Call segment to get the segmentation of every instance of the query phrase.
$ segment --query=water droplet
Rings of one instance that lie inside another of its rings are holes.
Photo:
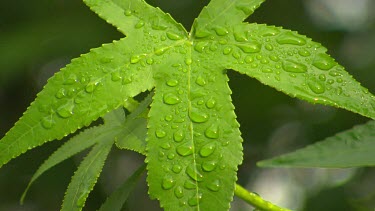
[[[167,37],[172,40],[180,40],[183,38],[181,36],[173,32],[166,32]]]
[[[242,55],[238,52],[233,52],[232,55],[235,59],[239,59],[241,56]]]
[[[186,65],[191,65],[192,63],[192,59],[190,58],[186,58],[185,61]]]
[[[59,89],[57,93],[55,94],[56,98],[60,99],[64,97],[66,94],[66,90],[64,88],[60,88],[62,89]]]
[[[73,84],[77,82],[77,79],[76,75],[72,74],[70,74],[67,79],[64,80],[64,85],[69,85]]]
[[[199,182],[203,180],[203,175],[196,169],[194,165],[189,165],[186,169],[186,173],[189,177],[195,181]]]
[[[206,81],[205,80],[202,76],[198,76],[195,81],[196,83],[197,84],[201,86],[202,86],[206,85]]]
[[[324,74],[320,74],[319,76],[319,80],[324,81],[326,80],[326,76]]]
[[[189,113],[189,116],[192,121],[196,123],[202,123],[208,121],[209,117],[206,113],[203,113],[196,109],[192,108]]]
[[[173,153],[169,153],[167,157],[169,157],[167,158],[171,160],[175,158],[175,154]]]
[[[272,27],[268,27],[260,34],[265,37],[268,36],[274,36],[278,34],[279,33],[279,29]]]
[[[130,77],[125,77],[124,79],[123,77],[122,84],[124,85],[128,84],[132,82],[132,78]]]
[[[248,64],[252,63],[254,61],[253,57],[249,56],[246,56],[245,58],[245,62]]]
[[[155,55],[159,56],[164,54],[169,48],[170,47],[163,47],[159,48],[155,48],[154,51]]]
[[[131,56],[130,61],[131,64],[135,64],[139,62],[139,61],[145,57],[146,56],[142,54],[140,55],[135,55]]]
[[[146,61],[146,63],[150,65],[154,63],[154,60],[152,58],[148,58]]]
[[[132,13],[130,9],[126,9],[128,10],[125,10],[124,14],[127,16],[130,16]]]
[[[184,184],[184,188],[189,189],[195,189],[196,187],[196,183],[194,183],[194,182],[190,180],[186,180]]]
[[[280,60],[280,58],[278,56],[272,55],[269,57],[272,61],[276,62]]]
[[[206,157],[210,156],[214,152],[216,148],[216,144],[214,143],[209,143],[205,145],[200,149],[200,151],[199,152],[202,157]]]
[[[263,71],[261,72],[266,73],[271,73],[274,71],[272,69],[266,68],[261,70]]]
[[[121,77],[119,72],[112,72],[111,75],[111,80],[115,82],[121,80]]]
[[[313,92],[317,94],[321,94],[325,92],[325,85],[321,82],[315,79],[315,78],[308,80],[308,86]]]
[[[248,43],[240,44],[235,45],[240,48],[243,52],[248,53],[255,53],[260,52],[261,48],[261,44],[257,42],[246,42]]]
[[[202,169],[205,171],[210,172],[214,170],[216,168],[217,164],[215,161],[205,161],[207,162],[203,162],[202,165]]]
[[[197,38],[203,38],[208,36],[212,34],[208,31],[204,29],[196,27],[195,36]]]
[[[183,130],[178,130],[175,132],[174,133],[173,137],[176,142],[181,142],[185,137],[185,132],[184,134]]]
[[[342,76],[342,74],[340,72],[333,70],[329,72],[329,75],[334,76],[332,77]]]
[[[49,117],[44,117],[42,120],[42,125],[44,128],[48,129],[52,128],[55,123],[51,116],[47,116]]]
[[[216,100],[212,98],[211,97],[208,101],[207,99],[206,106],[206,107],[210,109],[214,108],[216,104]]]
[[[169,105],[174,105],[180,102],[180,98],[174,94],[172,93],[166,93],[168,94],[164,94],[163,98],[164,102],[165,103]]]
[[[234,32],[234,34],[233,34],[236,41],[239,42],[244,42],[248,40],[245,34],[241,31],[242,32]]]
[[[321,53],[321,54],[316,55],[314,60],[312,64],[312,65],[322,70],[328,70],[332,68],[335,64],[334,60],[329,56],[326,54]]]
[[[172,176],[168,175],[166,175],[163,180],[162,183],[162,188],[166,190],[168,190],[172,188],[175,184],[175,181]]]
[[[161,138],[165,137],[166,136],[166,132],[160,129],[156,130],[155,133],[156,137]]]
[[[224,45],[228,43],[229,42],[225,39],[220,39],[219,42],[219,44]]]
[[[303,64],[298,63],[293,61],[287,60],[285,61],[284,61],[282,65],[283,69],[287,72],[296,73],[303,73],[307,71],[307,66],[306,66]]]
[[[214,181],[208,184],[207,187],[208,189],[215,192],[219,191],[220,187],[221,187],[220,180],[214,180]]]
[[[310,52],[304,49],[302,49],[298,51],[298,54],[305,57],[310,56]]]
[[[232,48],[230,47],[225,47],[223,51],[223,54],[226,55],[230,54],[232,52]]]
[[[297,45],[301,46],[306,44],[306,40],[301,37],[300,37],[296,35],[291,32],[285,32],[277,37],[276,41],[280,44],[288,44]]]
[[[182,198],[184,196],[183,189],[181,186],[177,186],[174,191],[175,196],[178,198]]]
[[[228,30],[224,27],[220,26],[216,26],[215,28],[214,26],[214,29],[217,35],[219,36],[223,36],[229,33]]]
[[[175,173],[180,173],[182,169],[183,168],[179,165],[175,165],[172,167],[172,171]]]
[[[174,79],[171,79],[167,81],[167,85],[171,87],[174,87],[178,85],[178,80]]]
[[[266,44],[265,47],[267,50],[272,51],[273,50],[273,46],[270,44]]]
[[[91,82],[87,84],[85,88],[86,92],[91,93],[95,90],[99,83],[100,82]]]
[[[205,133],[206,137],[213,139],[215,139],[219,138],[219,126],[215,123],[211,125],[205,130]]]
[[[69,103],[61,106],[57,109],[57,113],[60,117],[64,118],[68,118],[72,116],[73,114],[74,105],[73,103]]]
[[[193,154],[193,147],[191,143],[189,142],[186,143],[181,145],[176,148],[177,153],[182,156],[184,157],[189,155]]]
[[[207,44],[206,42],[198,42],[194,45],[194,49],[198,52],[202,53],[204,50]]]
[[[170,149],[171,147],[171,145],[167,142],[165,142],[161,144],[161,148],[166,149]],[[164,135],[163,138],[165,135],[165,133],[163,130],[164,134],[160,134],[163,135]]]
[[[135,28],[137,28],[138,29],[143,27],[145,23],[143,20],[139,20],[137,24],[136,23]]]
[[[236,5],[236,9],[243,11],[247,16],[253,13],[255,8],[252,4],[254,3],[240,3]]]

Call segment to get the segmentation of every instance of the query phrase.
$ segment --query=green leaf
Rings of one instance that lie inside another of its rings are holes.
[[[121,133],[117,137],[115,144],[120,149],[127,149],[135,151],[141,154],[145,155],[146,144],[147,128],[147,121],[145,113],[147,114],[148,110],[147,108],[150,104],[152,100],[152,94],[149,94],[140,104],[127,118],[123,125],[123,129]]]
[[[335,136],[329,137],[319,142],[293,152],[276,157],[271,159],[258,162],[257,165],[263,167],[313,167],[336,168],[358,167],[367,166],[375,166],[375,156],[372,155],[375,150],[375,121],[369,121],[368,123],[361,125],[337,134]]]
[[[94,146],[88,155],[84,159],[81,163],[74,175],[67,189],[62,206],[61,211],[67,211],[82,210],[82,209],[89,194],[92,190],[102,170],[104,163],[113,144],[113,140],[109,139]]]
[[[100,208],[99,211],[120,211],[123,205],[126,201],[130,193],[134,188],[135,187],[137,182],[144,171],[147,165],[143,165],[135,172],[114,192],[113,192],[110,196]]]

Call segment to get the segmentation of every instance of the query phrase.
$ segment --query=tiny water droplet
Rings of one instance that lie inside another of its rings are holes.
[[[135,26],[136,29],[142,28],[144,26],[145,22],[143,20],[139,20],[137,24]]]
[[[216,100],[212,98],[211,97],[208,101],[207,99],[206,106],[207,108],[211,109],[215,107],[216,105]]]
[[[288,60],[284,61],[282,65],[283,69],[287,72],[296,73],[302,73],[307,72],[307,66],[306,66],[303,64]]]
[[[173,87],[177,86],[179,82],[177,82],[179,81],[175,79],[171,79],[167,81],[167,85],[171,87]]]
[[[168,104],[169,105],[174,105],[180,103],[180,101],[181,101],[179,97],[172,93],[166,93],[168,94],[164,94],[163,99],[164,103]]]
[[[202,157],[206,157],[210,156],[214,152],[216,148],[216,144],[214,143],[209,143],[203,146],[202,147],[199,152],[199,153]]]
[[[227,29],[224,27],[220,26],[216,26],[215,28],[214,26],[214,30],[218,36],[223,36],[228,34],[229,33]]]
[[[161,138],[165,137],[166,136],[166,132],[163,130],[159,129],[155,131],[155,133],[156,137]]]
[[[196,123],[202,123],[208,121],[209,117],[208,114],[204,113],[201,112],[197,109],[192,108],[189,113],[189,116],[192,121]]]
[[[173,172],[176,173],[176,174],[181,172],[182,168],[181,166],[176,164],[176,165],[173,166],[172,169]]]
[[[203,38],[208,36],[212,34],[204,29],[200,28],[196,28],[195,35],[196,38]]]
[[[287,32],[283,33],[276,38],[276,41],[280,44],[288,44],[297,45],[301,46],[306,44],[306,40],[301,37],[300,37],[296,35],[291,32]]]
[[[177,147],[176,150],[178,154],[184,157],[189,155],[193,154],[193,145],[192,147],[191,143],[187,142],[189,143],[186,143]]]
[[[232,55],[235,59],[239,59],[241,56],[242,55],[238,52],[233,52]]]
[[[315,78],[308,80],[308,86],[313,92],[317,94],[321,94],[325,92],[325,85],[321,82],[315,79]]]
[[[212,191],[215,192],[219,191],[220,187],[221,187],[221,183],[220,180],[214,180],[213,182],[209,183],[208,182],[207,188]]]
[[[244,53],[255,53],[260,52],[261,48],[261,44],[257,42],[252,41],[254,42],[249,42],[242,44],[237,44],[236,46],[240,48]]]
[[[329,72],[329,75],[334,76],[332,77],[342,76],[342,74],[340,72],[333,70]]]
[[[73,114],[74,105],[73,103],[69,103],[61,106],[57,109],[57,113],[60,117],[64,118],[68,118],[72,116]]]
[[[195,181],[199,182],[203,180],[203,175],[196,169],[194,165],[189,165],[186,169],[186,173],[189,177]]]
[[[246,56],[245,58],[245,62],[248,64],[252,63],[254,61],[253,57],[249,56]]]
[[[202,76],[198,76],[195,81],[196,83],[197,84],[201,86],[202,86],[206,85],[206,81],[205,80]]]
[[[42,125],[44,128],[49,129],[53,127],[55,123],[53,119],[52,121],[52,117],[48,116],[49,117],[44,117],[42,120]]]
[[[312,64],[312,65],[322,70],[328,70],[332,68],[335,64],[334,60],[329,56],[326,54],[321,53],[321,54],[316,55],[314,60]]]
[[[167,37],[172,40],[181,40],[182,38],[183,37],[173,32],[166,32]]]
[[[202,165],[202,169],[207,172],[211,172],[212,171],[216,168],[217,164],[215,161],[205,161],[207,162],[203,162]]]
[[[278,56],[272,55],[269,57],[272,61],[276,62],[280,60],[280,58]]]
[[[324,74],[320,74],[319,76],[319,80],[324,81],[326,80],[326,76]]]
[[[175,132],[174,133],[173,137],[176,142],[181,142],[185,137],[185,132],[184,134],[183,130],[178,130]]]
[[[240,3],[236,5],[236,9],[243,11],[246,14],[244,15],[249,15],[253,13],[255,8],[250,3]]]
[[[219,138],[219,126],[215,123],[211,125],[205,130],[205,133],[206,137],[213,139],[215,139]]]
[[[177,186],[174,191],[175,196],[178,198],[182,198],[184,195],[183,188],[181,186]]]
[[[166,175],[163,180],[162,183],[162,187],[164,190],[168,190],[172,188],[174,186],[176,181],[175,181],[171,175]]]
[[[175,158],[175,154],[173,153],[169,153],[167,157],[169,157],[167,158],[171,160]]]

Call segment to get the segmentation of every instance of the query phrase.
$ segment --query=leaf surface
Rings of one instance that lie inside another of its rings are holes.
[[[276,157],[271,159],[258,162],[257,165],[263,167],[313,167],[336,168],[358,167],[365,166],[375,166],[375,156],[372,155],[375,150],[375,121],[369,121],[368,123],[361,125],[337,134],[324,140],[293,152]]]

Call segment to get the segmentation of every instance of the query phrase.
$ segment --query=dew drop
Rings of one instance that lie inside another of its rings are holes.
[[[266,68],[261,70],[263,71],[261,72],[266,73],[271,73],[274,71],[272,69]]]
[[[186,58],[185,61],[186,66],[187,65],[191,65],[192,63],[192,59],[190,58]]]
[[[320,74],[319,76],[319,80],[324,81],[326,80],[326,76],[324,74]]]
[[[261,48],[261,44],[257,42],[248,42],[245,44],[246,43],[242,44],[237,44],[237,48],[238,46],[243,52],[248,53],[255,53],[260,52]]]
[[[177,86],[178,84],[178,80],[174,79],[171,79],[166,82],[168,86],[173,87]]]
[[[175,158],[175,154],[173,153],[170,153],[170,155],[169,153],[167,157],[169,157],[167,158],[171,160]]]
[[[197,52],[202,53],[204,50],[207,44],[206,42],[197,42],[194,46],[194,48]]]
[[[165,103],[169,105],[174,105],[180,102],[180,98],[174,94],[172,93],[166,93],[168,94],[164,94],[163,98],[164,102]]]
[[[219,126],[215,123],[211,125],[205,130],[205,133],[206,137],[213,139],[215,139],[219,138]]]
[[[121,77],[119,72],[112,72],[111,75],[111,80],[115,82],[121,80]]]
[[[209,143],[205,145],[200,149],[199,153],[202,157],[206,157],[210,156],[214,152],[216,148],[216,144],[214,143]]]
[[[100,82],[91,82],[87,84],[85,88],[85,91],[89,93],[91,93],[95,90],[99,83]]]
[[[242,55],[238,52],[233,52],[232,55],[235,59],[239,59],[241,56]]]
[[[211,172],[212,171],[216,168],[217,164],[215,161],[205,161],[207,162],[203,162],[202,165],[202,169],[207,172]]]
[[[301,46],[306,44],[306,43],[305,39],[302,38],[297,36],[291,32],[285,32],[277,37],[276,40],[279,44],[288,44],[297,45]]]
[[[172,167],[172,171],[177,174],[178,173],[180,173],[182,169],[183,168],[179,165],[175,165]]]
[[[181,130],[176,130],[178,131],[174,132],[173,137],[176,142],[181,142],[185,137],[185,133]]]
[[[287,72],[296,73],[303,73],[307,71],[307,66],[306,66],[303,64],[298,63],[293,61],[287,60],[285,61],[284,61],[282,65],[283,69]]]
[[[167,37],[172,40],[180,40],[183,38],[181,36],[173,32],[166,32]]]
[[[273,50],[273,46],[270,44],[266,44],[265,47],[267,50],[272,51]]]
[[[192,147],[191,143],[187,142],[189,143],[186,143],[177,147],[176,150],[178,154],[184,157],[189,155],[193,154],[193,145]]]
[[[308,82],[308,86],[313,92],[317,94],[321,94],[325,92],[325,85],[319,81],[318,81],[314,78],[315,79],[310,79]]]
[[[208,36],[212,34],[211,33],[205,30],[200,28],[196,28],[195,37],[198,38],[203,38]]]
[[[131,16],[132,13],[130,9],[126,9],[128,10],[125,10],[124,14],[127,16]]]
[[[248,64],[252,63],[254,61],[253,57],[249,56],[246,56],[245,58],[245,62]]]
[[[329,72],[329,75],[334,76],[332,77],[342,76],[342,74],[340,72],[333,70]]]
[[[175,184],[175,181],[172,176],[168,175],[166,175],[163,180],[162,183],[162,187],[164,190],[168,190],[172,188]]]
[[[155,133],[156,137],[161,138],[165,137],[166,136],[166,132],[160,129],[156,130]]]
[[[68,118],[72,116],[73,114],[74,105],[73,103],[69,103],[61,106],[57,109],[57,113],[60,117],[64,118]]]
[[[192,121],[196,123],[202,123],[208,121],[209,117],[208,114],[204,113],[201,112],[196,109],[192,108],[189,113],[189,116]]]
[[[184,184],[184,188],[189,189],[195,189],[196,188],[196,184],[194,182],[190,180],[186,180]]]
[[[232,48],[230,47],[225,47],[223,51],[223,54],[226,55],[230,54],[232,52]]]
[[[234,32],[233,34],[236,41],[239,42],[244,42],[248,40],[246,36],[243,32]]]
[[[202,86],[206,85],[206,81],[205,80],[202,76],[198,76],[195,81],[196,83],[197,84],[201,86]]]
[[[73,74],[70,74],[67,79],[64,80],[64,84],[66,85],[70,85],[76,83],[77,81],[77,76]]]
[[[208,189],[214,192],[220,191],[219,190],[221,186],[220,181],[221,180],[214,180],[214,181],[208,184],[207,187]]]
[[[166,149],[170,149],[171,147],[171,145],[167,142],[161,144],[161,148]],[[165,136],[164,134],[163,138]],[[163,132],[164,132],[164,131],[163,130]],[[162,135],[163,135],[163,134],[162,133]]]
[[[298,54],[304,57],[310,56],[310,52],[306,50],[302,49],[304,50],[300,50],[299,49]]]
[[[123,77],[122,83],[123,85],[130,84],[132,82],[132,78],[130,77],[125,77],[124,79]]]
[[[170,47],[163,47],[159,48],[155,48],[154,51],[155,55],[159,56],[164,54],[169,48]]]
[[[224,27],[220,26],[216,26],[214,29],[214,30],[218,36],[223,36],[228,34],[229,33],[227,29]]]
[[[262,33],[261,36],[265,37],[269,36],[273,36],[277,35],[280,31],[276,28],[271,27],[267,27]]]
[[[177,186],[174,190],[174,193],[177,198],[182,198],[184,195],[183,188],[181,186]]]
[[[269,57],[272,61],[276,62],[280,60],[280,58],[278,56],[272,55]]]
[[[186,169],[186,173],[189,177],[195,181],[199,182],[203,180],[203,176],[193,165],[189,165]]]
[[[214,108],[216,104],[216,100],[212,98],[211,97],[208,101],[207,99],[206,106],[206,107],[210,109]]]
[[[56,98],[60,99],[64,97],[66,94],[66,90],[64,88],[60,88],[62,89],[59,89],[55,96],[56,96]]]
[[[48,116],[49,117],[44,117],[42,120],[42,125],[44,128],[49,129],[53,127],[55,123],[53,119],[52,121],[52,117]]]
[[[142,28],[144,26],[145,22],[143,20],[139,20],[137,24],[135,26],[136,29]]]
[[[321,54],[316,55],[316,56],[312,64],[314,66],[322,70],[328,70],[332,68],[335,64],[334,60],[329,56],[326,54],[321,53]]]
[[[154,63],[154,60],[152,58],[148,58],[146,61],[146,63],[150,65]]]
[[[173,117],[172,115],[166,115],[165,118],[165,120],[169,122],[170,121],[174,118]]]

